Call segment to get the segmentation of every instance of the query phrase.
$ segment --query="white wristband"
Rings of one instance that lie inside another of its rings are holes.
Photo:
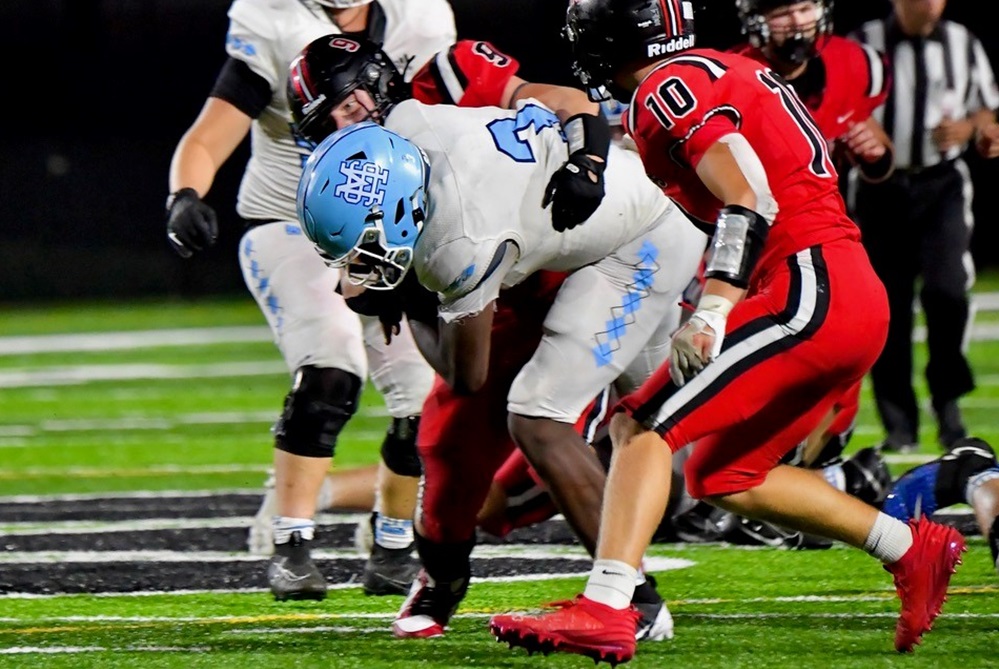
[[[563,128],[566,138],[568,146],[568,152],[570,155],[584,148],[586,138],[584,124],[582,118],[577,116],[567,123]]]
[[[734,303],[730,300],[722,296],[713,294],[704,294],[700,299],[697,306],[696,311],[706,311],[715,313],[719,315],[723,318],[727,318],[728,315],[734,307]]]

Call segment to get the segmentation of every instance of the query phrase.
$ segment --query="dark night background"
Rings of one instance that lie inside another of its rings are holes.
[[[6,101],[0,113],[0,301],[13,302],[40,299],[107,298],[165,295],[188,297],[245,291],[236,261],[236,246],[241,230],[234,211],[236,190],[247,153],[246,143],[223,167],[207,200],[219,211],[222,232],[217,247],[187,262],[175,256],[165,241],[163,212],[169,162],[175,144],[199,112],[223,58],[229,0],[4,0],[0,5],[0,61],[5,64]],[[573,85],[564,45],[559,36],[567,0],[453,0],[459,37],[487,39],[522,61],[521,75],[528,79]],[[970,158],[976,182],[976,231],[973,248],[979,268],[999,266],[999,229],[988,191],[999,183],[999,160],[988,162]],[[707,7],[698,14],[698,45],[725,48],[741,39],[733,0],[700,0]],[[986,30],[988,0],[950,0],[946,15],[969,26],[985,44],[994,68],[999,71],[999,33]],[[889,0],[839,0],[835,7],[836,33],[845,33],[863,21],[888,14]]]

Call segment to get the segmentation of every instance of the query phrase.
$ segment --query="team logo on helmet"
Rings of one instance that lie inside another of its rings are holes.
[[[364,206],[382,206],[386,193],[385,188],[389,179],[389,170],[371,162],[359,160],[350,160],[341,162],[339,169],[340,174],[346,177],[347,181],[336,186],[334,196],[341,198],[350,204],[360,204]]]
[[[360,48],[360,44],[353,40],[342,37],[335,37],[329,41],[329,45],[334,48],[341,49],[351,53],[357,52]]]

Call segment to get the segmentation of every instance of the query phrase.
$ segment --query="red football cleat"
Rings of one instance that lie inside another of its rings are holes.
[[[909,525],[913,534],[913,544],[901,559],[891,565],[885,565],[885,569],[894,575],[894,583],[901,602],[901,610],[896,629],[895,646],[899,652],[911,652],[916,644],[921,643],[922,635],[931,629],[934,620],[941,611],[951,576],[962,561],[960,556],[967,549],[964,537],[955,529],[929,520],[924,516],[916,520],[910,520]]]
[[[557,610],[536,615],[508,614],[493,616],[490,620],[490,630],[499,641],[506,642],[512,647],[517,646],[526,648],[530,654],[538,650],[545,654],[552,652],[564,652],[585,655],[597,661],[608,661],[612,666],[631,660],[636,650],[636,626],[640,615],[633,605],[621,611],[578,595],[574,600],[556,603]]]

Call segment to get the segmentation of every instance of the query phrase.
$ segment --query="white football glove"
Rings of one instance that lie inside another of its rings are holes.
[[[679,387],[692,378],[720,353],[724,339],[727,316],[734,305],[729,299],[715,295],[704,295],[699,303],[697,309],[687,322],[676,331],[672,337],[670,363],[670,376]]]

